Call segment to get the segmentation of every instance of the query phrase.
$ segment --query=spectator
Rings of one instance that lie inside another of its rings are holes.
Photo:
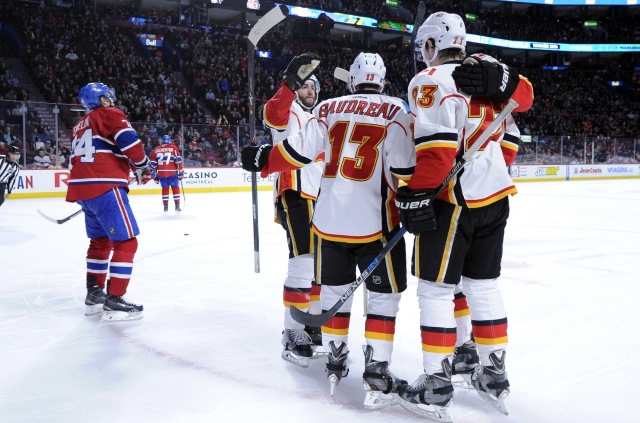
[[[45,154],[46,155],[50,156],[54,155],[54,150],[52,146],[52,142],[48,140],[44,142],[46,143],[45,144],[44,148],[41,149],[44,150]]]
[[[33,161],[33,167],[37,169],[45,169],[51,166],[51,160],[50,156],[46,155],[44,150],[39,148],[38,153],[34,158]]]
[[[11,128],[8,124],[5,128],[4,133],[2,138],[3,140],[7,145],[7,146],[11,146],[12,144],[17,143],[19,144],[19,140],[17,136],[11,132]]]

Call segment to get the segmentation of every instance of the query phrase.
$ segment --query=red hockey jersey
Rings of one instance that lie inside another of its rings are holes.
[[[72,143],[72,150],[70,158],[70,177],[66,201],[72,202],[94,198],[117,186],[123,186],[128,192],[129,178],[131,164],[141,166],[148,160],[139,137],[124,114],[115,107],[98,107],[87,114],[79,120],[73,128],[71,133]]]
[[[165,178],[173,176],[182,169],[182,159],[178,147],[172,144],[164,144],[156,147],[152,150],[150,159],[156,166],[157,174],[159,178]]]

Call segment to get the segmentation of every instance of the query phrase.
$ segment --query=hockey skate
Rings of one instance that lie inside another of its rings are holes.
[[[93,282],[87,282],[87,295],[85,299],[85,316],[89,316],[97,314],[103,312],[103,304],[104,304],[106,295],[103,289],[98,286],[93,285]]]
[[[312,341],[307,332],[303,329],[286,329],[283,331],[282,344],[284,345],[284,349],[281,355],[283,359],[292,363],[300,367],[307,368],[309,365],[309,360],[313,355]]]
[[[363,374],[363,383],[365,394],[364,407],[370,409],[376,409],[397,404],[398,400],[397,392],[399,387],[403,385],[408,385],[406,381],[398,378],[389,371],[388,361],[375,361],[372,359],[373,355],[373,348],[368,345],[364,345],[363,350],[365,357],[365,370]]]
[[[471,376],[474,370],[479,365],[479,358],[476,346],[472,338],[459,347],[456,347],[454,353],[452,369],[452,383],[454,387],[470,389],[474,387],[471,384]]]
[[[326,367],[327,377],[330,384],[330,395],[333,396],[335,389],[342,378],[347,376],[349,371],[346,363],[348,355],[348,349],[346,344],[341,341],[338,348],[334,341],[330,341],[328,347],[329,347],[328,360]]]
[[[179,212],[178,213],[182,211],[181,206],[180,208],[180,203],[175,203],[175,212]]]
[[[168,213],[168,203],[165,203],[163,204],[164,208],[164,213]]]
[[[399,402],[402,407],[417,415],[431,419],[438,422],[447,423],[451,423],[452,421],[447,409],[453,399],[453,387],[451,383],[451,365],[448,359],[444,359],[442,363],[443,372],[439,372],[432,375],[422,374],[413,384],[406,386],[402,384],[398,390]]]
[[[138,320],[143,318],[143,306],[132,303],[128,301],[121,296],[107,295],[104,302],[104,312],[102,318],[105,321],[117,321]]]
[[[510,392],[505,365],[506,352],[502,351],[501,359],[497,357],[496,353],[490,353],[489,358],[494,366],[488,366],[478,365],[475,369],[471,377],[471,383],[482,399],[486,401],[496,408],[505,415],[508,415],[508,410],[504,401],[508,396]]]

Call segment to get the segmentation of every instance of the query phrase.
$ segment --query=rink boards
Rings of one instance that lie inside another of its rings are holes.
[[[510,167],[511,176],[517,182],[609,179],[632,178],[640,178],[640,164],[606,164],[604,165],[514,165]],[[186,168],[182,185],[186,192],[218,192],[251,191],[252,174],[240,168]],[[18,180],[12,194],[12,198],[29,198],[65,196],[67,189],[67,182],[69,178],[69,172],[64,169],[47,169],[41,170],[25,169],[20,171]],[[131,184],[131,194],[160,194],[160,185],[151,182],[143,186]],[[273,185],[273,174],[266,178],[262,178],[257,175],[257,185],[259,190],[271,190]]]

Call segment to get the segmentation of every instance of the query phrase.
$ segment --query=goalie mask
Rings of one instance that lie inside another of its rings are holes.
[[[78,98],[85,109],[90,111],[102,106],[100,99],[101,96],[111,101],[112,105],[114,105],[116,100],[115,90],[102,83],[89,83],[79,90]]]
[[[319,81],[315,75],[310,75],[307,79],[303,81],[303,84],[301,88],[296,91],[296,96],[295,100],[305,111],[310,112],[316,105],[319,99],[320,85]],[[314,98],[312,103],[309,97],[305,98],[301,98],[301,95],[305,95],[301,91],[302,87],[309,86],[312,85],[315,93]]]
[[[350,74],[351,76],[349,86],[350,92],[355,92],[358,85],[365,84],[378,85],[380,93],[384,87],[386,72],[386,68],[380,55],[376,53],[367,53],[361,52],[355,59],[350,68]]]
[[[454,48],[464,51],[466,44],[466,32],[465,25],[460,15],[443,12],[436,12],[427,18],[418,30],[415,41],[415,50],[416,60],[424,62],[429,66],[437,57],[439,52],[445,49]],[[433,56],[429,60],[429,55],[427,49],[429,39],[432,39],[434,44],[434,51]]]

